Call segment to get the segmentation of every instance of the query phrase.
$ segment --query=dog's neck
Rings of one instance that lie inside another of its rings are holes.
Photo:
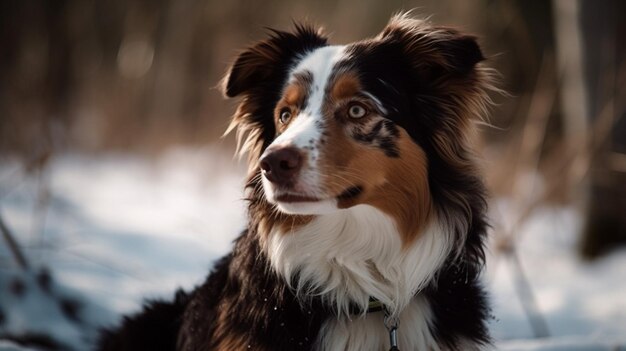
[[[408,306],[415,294],[429,282],[450,253],[451,237],[435,219],[425,226],[414,242],[404,245],[392,218],[374,207],[367,205],[359,205],[352,208],[318,216],[308,223],[285,231],[284,227],[277,227],[270,230],[266,248],[272,266],[297,292],[298,296],[304,299],[308,296],[319,296],[326,303],[334,307],[339,315],[348,315],[354,306],[366,312],[370,296],[382,302],[391,314],[397,316]]]

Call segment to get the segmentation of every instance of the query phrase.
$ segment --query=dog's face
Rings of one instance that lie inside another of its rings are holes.
[[[475,67],[482,55],[474,39],[449,29],[431,27],[423,22],[397,16],[377,38],[340,46],[332,46],[316,31],[298,26],[295,33],[276,32],[270,39],[259,43],[241,54],[225,79],[225,92],[228,97],[244,96],[232,124],[239,128],[238,132],[248,133],[245,147],[250,153],[252,178],[261,180],[264,195],[267,201],[285,214],[314,215],[341,210],[360,204],[371,205],[396,218],[402,233],[413,236],[431,213],[433,180],[438,168],[463,167],[459,149],[464,149],[463,141],[469,127],[469,109],[479,109],[483,106],[473,106],[482,92]]]
[[[412,174],[417,182],[425,182],[426,162],[423,151],[410,138],[404,129],[396,125],[389,117],[389,112],[380,99],[367,90],[352,56],[352,46],[326,46],[314,50],[302,58],[290,73],[274,111],[274,122],[277,136],[261,156],[260,161],[263,177],[263,184],[268,200],[284,212],[296,214],[319,214],[349,207],[362,203],[374,204],[383,198],[402,195],[391,192],[387,185],[398,183],[404,171]],[[421,189],[427,189],[426,183],[422,183]]]

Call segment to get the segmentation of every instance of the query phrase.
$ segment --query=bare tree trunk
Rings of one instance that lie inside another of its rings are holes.
[[[581,253],[588,258],[594,258],[610,250],[616,246],[626,244],[626,118],[624,109],[626,94],[624,87],[626,72],[626,25],[622,17],[626,10],[626,2],[618,0],[610,0],[600,1],[582,0],[580,4],[580,20],[584,41],[583,51],[585,56],[585,79],[588,89],[589,115],[593,121],[606,113],[611,114],[613,127],[606,140],[594,140],[595,145],[601,145],[601,152],[591,162],[589,203],[587,211],[587,220],[581,243]]]

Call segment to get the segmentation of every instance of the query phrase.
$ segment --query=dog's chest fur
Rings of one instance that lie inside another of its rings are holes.
[[[337,313],[337,317],[329,319],[321,328],[316,345],[319,350],[378,350],[389,344],[389,338],[380,313],[353,315],[355,309],[365,311],[371,296],[382,302],[392,314],[400,318],[399,338],[401,349],[437,349],[430,331],[431,312],[428,302],[415,294],[429,281],[448,255],[448,237],[436,223],[429,224],[410,247],[404,247],[392,219],[372,206],[362,205],[350,209],[319,217],[306,225],[284,232],[275,230],[270,233],[267,248],[270,264],[291,286],[299,297],[306,301],[307,296],[318,296],[332,306]]]
[[[399,316],[399,346],[401,350],[441,350],[433,332],[436,318],[428,296],[421,293],[421,288],[428,292],[433,272],[437,271],[447,256],[448,237],[435,222],[422,231],[411,247],[403,247],[393,221],[389,216],[370,206],[357,206],[334,214],[320,216],[303,226],[290,228],[285,232],[270,230],[263,241],[253,232],[246,233],[238,240],[233,254],[217,266],[215,272],[197,292],[187,308],[179,341],[182,350],[281,350],[369,350],[376,351],[389,349],[389,335],[384,325],[382,312],[363,314],[356,312],[366,310],[370,296],[374,297],[386,304],[391,312]],[[196,312],[207,311],[205,315]]]

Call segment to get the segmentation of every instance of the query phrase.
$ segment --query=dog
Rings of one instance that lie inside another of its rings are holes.
[[[152,301],[140,314],[125,318],[120,328],[103,332],[100,350],[421,350],[479,350],[491,345],[486,322],[489,317],[488,299],[480,281],[487,228],[485,189],[470,145],[476,122],[485,116],[490,104],[491,74],[475,37],[402,14],[394,16],[378,36],[346,45],[331,45],[321,31],[298,23],[291,32],[272,30],[268,38],[242,51],[222,81],[225,97],[241,99],[228,131],[236,131],[240,154],[248,153],[249,171],[245,191],[248,207],[248,227],[235,242],[233,251],[218,262],[204,283],[190,293],[179,291],[172,302]]]

